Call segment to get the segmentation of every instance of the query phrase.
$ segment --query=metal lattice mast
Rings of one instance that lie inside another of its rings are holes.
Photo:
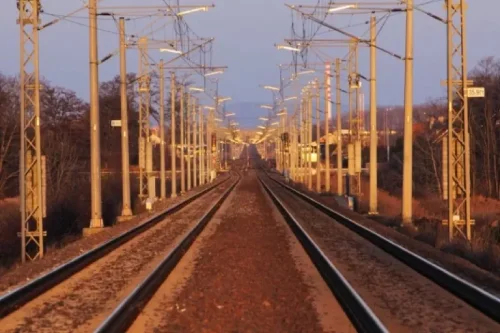
[[[349,50],[347,62],[348,70],[348,82],[349,86],[348,91],[349,105],[348,103],[349,113],[349,143],[353,143],[357,137],[357,127],[355,123],[356,122],[354,118],[355,116],[357,100],[357,96],[353,87],[357,75],[356,68],[356,42],[349,43]]]
[[[448,216],[449,236],[450,240],[457,236],[461,236],[469,240],[471,239],[471,227],[473,223],[471,219],[470,194],[470,143],[468,117],[467,83],[465,20],[466,5],[464,0],[447,0],[447,30],[448,44],[447,48],[448,60],[447,78],[448,94],[448,191]]]
[[[361,146],[360,138],[361,122],[362,117],[359,106],[359,89],[358,58],[358,44],[357,40],[353,40],[349,45],[348,63],[349,103],[349,140],[348,151],[351,150],[351,159],[349,194],[357,195],[361,194],[360,158]]]
[[[40,88],[39,65],[39,43],[38,34],[39,16],[41,5],[38,0],[22,0],[18,1],[20,33],[20,119],[22,129],[20,147],[20,186],[21,208],[21,254],[22,262],[42,258],[44,254],[44,237],[46,233],[43,228],[43,218],[45,214],[42,186],[42,167],[40,121]]]
[[[148,147],[150,139],[149,113],[150,101],[150,83],[151,79],[149,73],[148,42],[146,37],[141,37],[138,44],[139,54],[139,70],[138,74],[139,96],[139,196],[142,200],[149,196],[148,189],[148,173],[146,169],[147,162],[146,159],[146,151]]]

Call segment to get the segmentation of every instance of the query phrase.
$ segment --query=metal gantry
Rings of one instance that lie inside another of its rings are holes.
[[[468,119],[469,115],[467,93],[467,82],[465,19],[466,4],[464,0],[446,0],[447,16],[447,37],[448,41],[447,48],[447,61],[448,115],[448,134],[447,143],[448,147],[447,170],[447,186],[445,190],[448,200],[448,219],[443,222],[448,225],[450,241],[457,235],[471,241],[472,233],[472,226],[474,222],[471,218],[470,190],[471,186],[470,171],[470,143]]]
[[[40,123],[40,86],[39,63],[39,41],[38,37],[39,25],[39,17],[41,5],[39,0],[18,0],[20,35],[20,120],[21,124],[20,147],[20,178],[21,218],[21,254],[22,262],[42,258],[44,254],[44,238],[47,234],[44,230],[43,219],[46,214],[43,186]]]

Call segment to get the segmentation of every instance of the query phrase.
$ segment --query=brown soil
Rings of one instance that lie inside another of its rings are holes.
[[[313,207],[273,182],[269,182],[272,187],[310,235],[317,243],[328,257],[391,332],[500,332],[500,325],[466,304],[424,277],[356,234],[318,211]]]
[[[5,292],[14,288],[72,259],[123,233],[144,222],[150,216],[184,200],[189,195],[194,194],[208,187],[210,185],[205,185],[191,190],[183,196],[168,199],[164,202],[158,202],[154,212],[137,215],[132,219],[128,221],[119,223],[110,228],[106,228],[96,234],[83,238],[83,237],[61,248],[55,249],[45,255],[43,259],[37,261],[19,265],[11,268],[4,273],[0,274],[0,292]]]
[[[157,305],[162,310],[152,322],[146,322],[144,327],[155,327],[156,332],[323,332],[324,328],[316,309],[310,287],[297,267],[288,238],[290,232],[284,223],[275,218],[272,207],[257,181],[255,174],[251,173],[245,177],[232,195],[227,209],[217,214],[217,229],[203,242],[193,270],[182,288],[174,298],[169,301],[167,294],[164,300]],[[342,316],[338,316],[336,332],[348,332],[352,330],[341,309],[336,307]]]

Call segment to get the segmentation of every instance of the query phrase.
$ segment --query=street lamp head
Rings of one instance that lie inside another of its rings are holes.
[[[165,52],[178,54],[182,54],[182,51],[177,50],[168,48],[160,48],[160,52]]]
[[[295,47],[284,45],[276,45],[277,49],[280,50],[286,50],[295,52],[299,52],[302,50],[300,49]]]
[[[260,108],[267,109],[273,110],[272,109],[274,108],[272,106],[268,105],[260,105]]]
[[[333,7],[328,10],[329,13],[341,11],[347,9],[353,9],[357,8],[357,5],[353,4],[348,4],[350,5],[346,5],[335,7]]]
[[[221,70],[217,70],[217,71],[210,72],[203,75],[206,77],[219,74],[223,74],[225,72]]]
[[[191,9],[177,13],[177,16],[181,16],[192,13],[200,11],[207,12],[209,8],[208,6],[203,6],[205,7],[200,7]]]
[[[297,73],[297,75],[301,75],[310,74],[316,73],[316,71],[314,70],[303,70],[305,71],[301,71]]]
[[[204,89],[202,88],[193,87],[189,87],[190,92],[191,91],[204,92]]]
[[[267,85],[262,88],[269,90],[278,91],[281,89],[279,87],[269,86],[271,85]]]

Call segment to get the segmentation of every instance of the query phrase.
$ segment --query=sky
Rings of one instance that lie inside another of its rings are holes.
[[[225,73],[220,77],[219,90],[221,95],[233,97],[227,109],[236,108],[242,103],[250,104],[270,103],[272,96],[270,91],[262,89],[260,85],[279,85],[279,64],[288,64],[291,60],[290,52],[276,49],[275,45],[290,37],[291,25],[291,13],[282,0],[214,0],[215,8],[186,16],[187,22],[199,36],[215,38],[213,64],[229,66]],[[88,72],[88,27],[82,11],[74,21],[81,24],[62,21],[40,32],[40,74],[53,83],[75,90],[80,97],[87,100],[89,95]],[[446,90],[439,85],[446,75],[446,30],[444,24],[416,12],[415,18],[414,71],[414,102],[420,103],[432,98],[444,96]],[[497,19],[500,8],[500,0],[475,0],[468,2],[467,25],[468,66],[469,70],[483,57],[500,55],[500,43],[495,42],[500,34],[500,24]],[[0,6],[0,37],[2,41],[0,53],[0,72],[13,75],[19,72],[19,28],[16,24],[17,12],[15,1],[2,0]],[[377,97],[379,106],[403,104],[404,62],[378,52],[378,90]],[[404,14],[391,16],[378,35],[377,44],[398,54],[404,55],[404,37],[405,23]],[[118,47],[117,27],[111,22],[105,22],[99,25],[104,31],[99,31],[99,56],[102,57]],[[367,30],[367,24],[356,27],[357,23],[367,21],[369,16],[341,17],[328,17],[327,22],[339,27],[346,27],[354,34],[361,35]],[[48,14],[65,14],[82,5],[83,0],[42,0],[42,6]],[[100,66],[100,81],[109,80],[118,73],[118,59],[116,57]],[[126,5],[161,5],[162,0],[103,0],[101,6]],[[359,61],[361,74],[369,77],[369,57],[367,49],[361,49]],[[445,18],[444,1],[435,1],[423,8]],[[318,50],[322,57],[343,57],[347,50],[338,48]],[[128,71],[136,72],[138,63],[136,50],[128,53]],[[256,118],[264,114],[257,110],[250,116],[245,108],[245,114],[237,114],[241,119]],[[314,5],[316,0],[290,0],[285,3]],[[321,38],[343,38],[337,33],[326,33],[320,29]],[[181,4],[211,4],[200,0],[182,0]],[[127,23],[127,31],[141,28],[137,22]],[[157,60],[166,54],[150,54]],[[310,52],[309,61],[315,62],[314,52]],[[42,19],[46,23],[52,17],[44,15]],[[415,0],[417,5],[429,0]],[[377,0],[364,0],[370,3]]]

